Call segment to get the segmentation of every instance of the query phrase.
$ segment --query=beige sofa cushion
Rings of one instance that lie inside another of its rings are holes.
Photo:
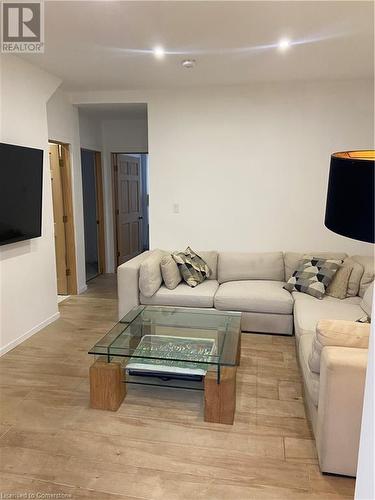
[[[292,314],[293,308],[293,299],[290,293],[283,289],[284,282],[263,280],[252,280],[248,281],[233,281],[221,284],[215,296],[214,303],[216,309],[223,310],[250,312],[284,314]]]
[[[168,289],[172,289],[176,288],[179,283],[180,283],[182,278],[177,265],[175,261],[171,255],[166,255],[162,257],[160,264],[162,276],[165,285]]]
[[[160,249],[156,249],[140,264],[139,273],[139,289],[142,294],[146,297],[150,297],[155,294],[160,287],[162,282],[162,276],[161,271],[160,264],[162,257],[168,253]]]
[[[302,372],[305,392],[306,392],[305,396],[312,402],[315,407],[317,407],[319,402],[319,394],[320,376],[316,373],[311,370],[308,360],[312,349],[312,345],[314,336],[311,334],[305,335],[301,338],[299,346],[299,357],[300,367]]]
[[[360,256],[356,255],[351,257],[352,259],[362,265],[364,269],[364,273],[363,274],[360,282],[360,286],[358,296],[363,297],[365,292],[367,288],[374,279],[374,258],[371,256]]]
[[[204,282],[193,288],[188,286],[186,283],[180,283],[175,289],[171,290],[167,289],[163,284],[159,289],[152,297],[146,297],[141,294],[140,297],[140,303],[146,305],[152,305],[184,307],[213,308],[214,297],[219,285],[217,281],[213,280],[205,280]]]
[[[211,271],[211,272],[210,276],[206,279],[217,280],[217,273],[218,257],[218,253],[219,252],[211,250],[213,251],[198,251],[197,254],[206,262],[209,267]]]
[[[315,334],[317,322],[322,319],[339,319],[355,321],[363,316],[363,311],[360,305],[361,300],[360,297],[352,297],[341,300],[326,296],[321,300],[315,298],[311,296],[298,292],[293,292],[294,304],[294,317],[295,335],[298,343],[301,336],[307,334]]]
[[[363,298],[361,302],[361,307],[370,318],[371,318],[372,308],[373,296],[374,286],[374,282],[372,282],[368,287],[365,292]]]
[[[243,331],[255,333],[268,333],[282,335],[293,335],[293,315],[268,313],[250,312],[246,312],[242,311],[241,318],[241,330]]]
[[[363,266],[354,260],[350,257],[347,257],[344,261],[343,266],[349,265],[353,266],[352,271],[349,278],[348,285],[347,293],[347,297],[353,296],[357,296],[359,291],[360,283],[362,277],[364,272]]]
[[[320,373],[320,361],[322,350],[325,346],[348,347],[368,349],[370,330],[370,324],[366,323],[359,323],[351,321],[322,319],[318,322],[316,328],[316,332],[313,338],[312,346],[308,361],[310,369],[316,373]]]
[[[300,260],[301,260],[306,256],[310,257],[315,257],[327,259],[339,260],[343,260],[347,257],[347,253],[321,252],[285,252],[284,257],[285,281],[288,281],[291,276],[293,272],[297,267]]]
[[[284,264],[282,252],[247,253],[233,252],[220,252],[218,259],[218,279],[219,283],[223,283],[231,281],[248,280],[266,280],[283,281],[284,277]]]

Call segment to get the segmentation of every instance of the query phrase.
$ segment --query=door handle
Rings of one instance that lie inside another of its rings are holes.
[[[141,216],[138,217],[139,220],[143,220],[143,217]]]

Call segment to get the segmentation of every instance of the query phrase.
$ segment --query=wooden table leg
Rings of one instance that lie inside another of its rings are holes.
[[[237,349],[236,362],[237,366],[241,365],[240,364],[241,352],[241,332],[240,330],[239,336]]]
[[[90,377],[90,404],[91,408],[115,411],[119,408],[126,394],[126,383],[122,380],[124,380],[123,370],[120,363],[116,362],[110,362],[110,363],[100,360],[96,360],[90,367],[89,373]]]
[[[220,375],[220,384],[217,380],[217,374],[215,371],[207,372],[204,383],[204,397],[205,401],[204,418],[205,422],[210,422],[226,424],[233,424],[236,405],[236,376],[237,366],[232,367],[222,367]]]

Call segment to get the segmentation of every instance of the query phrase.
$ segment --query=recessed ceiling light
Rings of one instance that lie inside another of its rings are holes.
[[[165,56],[165,52],[164,48],[160,46],[157,46],[153,48],[153,53],[156,58],[161,59]]]
[[[181,65],[185,68],[189,69],[194,67],[196,63],[197,62],[193,59],[186,59],[181,62]]]
[[[278,44],[279,49],[284,50],[288,49],[290,47],[291,43],[289,39],[283,38],[285,39],[281,39]]]

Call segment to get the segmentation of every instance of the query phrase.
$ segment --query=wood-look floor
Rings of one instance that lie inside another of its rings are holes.
[[[237,409],[233,426],[204,423],[203,418],[203,392],[130,386],[124,403],[116,413],[90,409],[88,405],[88,368],[93,359],[86,352],[116,321],[116,284],[113,275],[105,275],[91,282],[86,294],[68,299],[60,304],[61,318],[0,359],[1,411],[0,431],[1,475],[0,493],[18,493],[65,494],[67,498],[107,500],[123,499],[204,500],[265,500],[284,499],[299,500],[353,498],[354,479],[320,475],[314,443],[301,398],[301,379],[296,362],[294,338],[263,335],[243,334],[241,366],[238,372]]]

